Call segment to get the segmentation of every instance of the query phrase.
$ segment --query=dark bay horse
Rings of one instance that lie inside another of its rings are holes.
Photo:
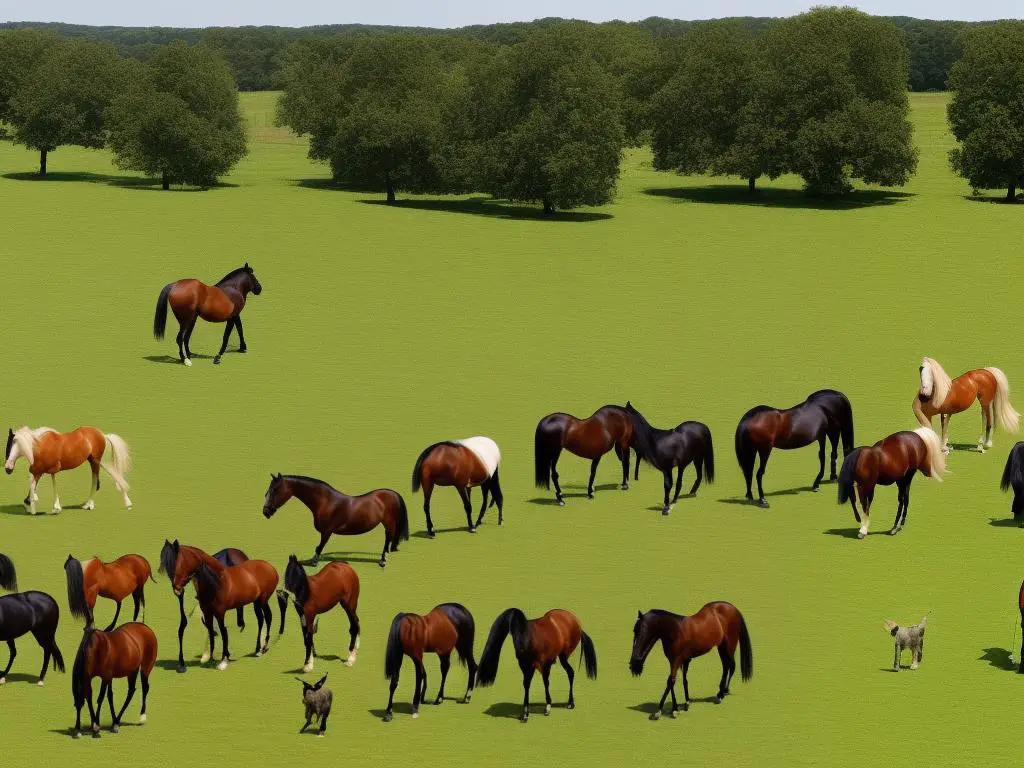
[[[76,713],[74,739],[81,736],[81,711],[84,703],[88,705],[93,735],[99,737],[100,719],[104,698],[108,701],[111,717],[111,733],[117,733],[123,716],[135,693],[137,679],[141,675],[142,689],[142,704],[139,722],[143,725],[147,721],[146,706],[149,689],[149,678],[158,656],[158,644],[155,634],[146,624],[130,622],[109,633],[92,628],[86,628],[74,662],[72,674],[72,690]],[[128,678],[128,691],[123,705],[117,715],[114,710],[112,683],[116,678]],[[99,676],[101,683],[95,707],[92,698],[92,679]]]
[[[898,503],[896,517],[890,535],[896,535],[904,526],[909,505],[909,491],[914,475],[920,470],[925,476],[941,481],[941,476],[945,471],[945,456],[941,449],[940,437],[929,427],[920,427],[915,430],[897,432],[868,447],[860,447],[848,454],[844,460],[838,483],[838,502],[843,505],[849,500],[860,528],[858,538],[863,539],[867,534],[870,523],[870,511],[876,485],[898,485]],[[854,490],[855,485],[863,509],[858,512]]]
[[[842,439],[844,458],[854,447],[854,425],[852,408],[846,396],[835,390],[820,390],[812,394],[802,403],[787,409],[781,409],[762,405],[749,410],[740,420],[735,437],[736,454],[746,482],[746,499],[753,502],[751,486],[754,472],[754,459],[761,459],[756,476],[759,496],[757,505],[768,508],[763,489],[762,481],[769,456],[774,447],[785,450],[800,448],[817,442],[819,447],[819,471],[812,484],[812,491],[818,491],[825,473],[825,451],[826,439],[831,442],[831,481],[836,478],[838,443]]]
[[[1001,490],[1005,492],[1012,488],[1014,495],[1011,509],[1014,518],[1017,522],[1019,527],[1024,527],[1024,442],[1018,442],[1011,450],[1007,458],[1000,484]]]
[[[633,646],[630,664],[631,673],[638,678],[642,674],[645,661],[656,642],[660,641],[670,667],[667,683],[656,712],[651,715],[652,721],[660,718],[667,697],[671,694],[672,704],[671,716],[675,718],[679,708],[674,688],[676,677],[681,667],[684,697],[682,711],[688,711],[690,699],[687,675],[691,660],[717,648],[722,664],[722,675],[715,703],[719,703],[730,691],[730,684],[736,669],[735,654],[739,645],[741,678],[745,682],[751,679],[753,672],[753,656],[750,638],[744,618],[735,606],[727,602],[712,602],[705,605],[693,616],[684,616],[661,610],[652,610],[645,613],[639,612],[633,631]]]
[[[10,591],[17,590],[17,580],[15,567],[11,559],[0,552],[0,588]]]
[[[709,428],[701,422],[687,421],[670,430],[657,429],[651,426],[647,421],[628,401],[625,408],[633,425],[633,448],[636,452],[638,461],[642,458],[664,474],[664,498],[662,514],[668,515],[671,507],[669,497],[672,486],[672,469],[679,468],[675,484],[675,492],[671,504],[675,504],[680,496],[684,469],[692,463],[696,470],[696,478],[689,492],[689,496],[694,496],[700,486],[705,470],[708,483],[714,483],[714,460],[712,438]]]
[[[423,616],[409,613],[398,613],[392,622],[385,655],[385,676],[390,680],[389,699],[383,720],[389,723],[393,718],[393,698],[399,682],[400,670],[404,656],[409,656],[415,667],[416,677],[412,717],[418,718],[420,704],[426,699],[427,677],[423,659],[424,653],[436,653],[440,659],[441,681],[434,705],[443,703],[446,679],[450,668],[450,658],[453,651],[457,652],[460,663],[468,666],[468,688],[462,702],[469,702],[472,696],[477,669],[474,653],[475,622],[472,615],[463,605],[456,603],[444,603],[437,606],[429,613]]]
[[[55,636],[59,621],[59,608],[55,600],[48,594],[36,591],[28,591],[0,597],[0,641],[6,642],[10,653],[7,664],[0,676],[0,684],[4,684],[17,654],[15,640],[31,632],[43,651],[44,655],[38,684],[42,687],[52,655],[55,668],[61,672],[65,671],[63,658],[55,640]]]
[[[262,287],[249,264],[243,266],[229,273],[215,285],[211,286],[194,279],[185,279],[170,283],[163,288],[157,300],[153,329],[154,338],[161,340],[164,336],[169,305],[179,323],[179,331],[176,338],[180,359],[184,365],[191,366],[190,337],[199,318],[215,323],[226,323],[221,349],[213,360],[218,365],[227,346],[232,329],[237,328],[239,340],[239,353],[247,352],[240,315],[245,306],[248,294],[261,295]]]
[[[633,431],[632,422],[625,408],[615,405],[605,405],[587,419],[581,420],[567,413],[556,413],[546,416],[538,423],[535,433],[535,483],[538,488],[549,489],[552,482],[555,488],[556,500],[559,505],[564,505],[564,498],[559,483],[557,464],[562,449],[592,461],[586,497],[593,499],[596,472],[602,456],[613,448],[622,465],[622,490],[628,490],[630,449],[633,442]]]
[[[523,675],[524,699],[521,720],[526,723],[529,715],[529,690],[535,672],[540,671],[544,682],[546,702],[545,715],[549,715],[552,704],[549,687],[550,670],[557,659],[569,678],[568,709],[574,709],[574,673],[569,658],[577,646],[581,646],[587,676],[594,680],[597,675],[597,661],[595,648],[591,639],[582,629],[580,622],[572,612],[560,609],[549,610],[542,618],[528,620],[522,610],[511,608],[501,614],[492,625],[479,666],[477,682],[484,687],[491,685],[496,679],[501,649],[507,635],[511,633],[516,656]]]
[[[354,665],[359,644],[360,625],[357,613],[360,584],[358,575],[348,564],[340,562],[329,563],[314,575],[308,575],[295,555],[291,555],[286,568],[284,580],[286,590],[292,594],[296,610],[299,616],[305,647],[304,672],[311,672],[314,668],[314,654],[313,637],[317,630],[317,617],[340,605],[348,618],[350,630],[349,654],[346,663],[347,667]]]
[[[1018,673],[1024,674],[1024,582],[1022,582],[1018,596],[1018,605],[1021,617],[1022,640],[1020,664],[1018,668]]]
[[[82,562],[69,555],[65,563],[69,607],[73,616],[85,619],[87,627],[94,623],[94,609],[99,596],[115,601],[116,607],[114,617],[104,631],[110,632],[116,624],[121,608],[122,601],[130,595],[134,603],[133,621],[137,621],[145,605],[144,587],[147,580],[154,581],[150,565],[143,556],[135,554],[128,554],[106,564],[97,557]]]
[[[434,486],[455,486],[464,505],[469,533],[474,533],[483,520],[488,504],[488,496],[492,496],[490,506],[498,505],[498,526],[503,524],[503,498],[498,475],[500,452],[496,443],[488,437],[474,437],[463,440],[435,443],[424,450],[417,459],[412,472],[412,492],[416,492],[422,487],[424,495],[424,509],[429,537],[434,538],[435,534],[430,513],[430,502]],[[483,499],[477,522],[473,523],[470,496],[473,486],[481,486]]]
[[[263,514],[268,519],[293,496],[303,502],[313,514],[314,527],[321,537],[310,563],[316,565],[331,534],[354,535],[366,533],[383,524],[385,531],[385,541],[379,564],[382,568],[386,566],[386,553],[398,551],[400,541],[407,541],[409,537],[408,513],[405,501],[398,492],[388,489],[378,489],[359,496],[348,496],[323,481],[305,476],[273,474],[265,496]]]

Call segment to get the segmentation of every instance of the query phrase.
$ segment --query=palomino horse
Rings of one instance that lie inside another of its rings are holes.
[[[949,453],[948,429],[951,416],[966,410],[977,400],[981,406],[983,432],[978,442],[978,450],[982,452],[993,445],[992,434],[995,423],[1006,432],[1015,433],[1019,431],[1021,416],[1010,404],[1008,379],[1000,369],[992,367],[971,370],[954,379],[950,378],[937,361],[925,356],[920,367],[920,386],[913,403],[913,411],[921,425],[931,427],[933,417],[939,414],[943,452]]]
[[[895,433],[869,447],[860,447],[849,453],[844,460],[838,483],[838,504],[851,503],[857,523],[862,523],[857,537],[863,539],[867,534],[870,523],[870,511],[876,485],[898,485],[898,504],[896,516],[890,535],[896,535],[905,525],[909,503],[909,491],[912,480],[917,471],[938,481],[946,470],[945,459],[938,435],[929,427],[920,427],[912,431],[903,431]],[[855,484],[863,510],[858,512],[854,490]]]
[[[82,509],[94,510],[93,492],[99,489],[99,469],[108,473],[123,496],[125,507],[131,509],[132,503],[127,493],[129,487],[124,476],[130,468],[130,454],[127,444],[117,434],[105,434],[95,427],[81,427],[69,433],[60,433],[48,427],[33,429],[22,427],[16,431],[9,430],[6,452],[5,472],[12,474],[18,459],[24,457],[29,464],[30,478],[29,492],[24,502],[32,514],[36,514],[37,484],[42,475],[50,474],[54,492],[53,512],[58,513],[62,510],[57,492],[56,473],[76,468],[88,460],[92,471],[89,496]],[[111,452],[111,463],[103,463],[103,457],[108,446]]]
[[[821,390],[811,394],[804,402],[790,408],[783,409],[762,405],[751,409],[741,418],[735,434],[735,451],[746,482],[746,499],[753,502],[752,485],[755,458],[761,461],[756,475],[758,490],[758,505],[767,508],[762,482],[769,456],[773,448],[786,450],[800,448],[817,442],[819,447],[819,470],[810,489],[817,492],[825,474],[825,440],[831,441],[831,464],[830,481],[836,478],[838,443],[842,439],[844,458],[854,447],[854,422],[850,401],[840,392],[832,390]]]
[[[63,658],[55,640],[55,636],[59,621],[59,609],[55,600],[48,594],[36,591],[29,591],[0,597],[0,640],[7,643],[9,651],[8,663],[0,675],[0,685],[4,684],[17,655],[15,640],[31,632],[43,651],[43,663],[38,682],[39,687],[43,685],[51,657],[57,670],[63,673],[65,670]]]
[[[405,501],[398,492],[388,489],[378,489],[359,496],[348,496],[323,481],[305,476],[273,474],[264,501],[263,514],[268,519],[293,496],[302,501],[313,514],[314,527],[321,537],[310,564],[316,564],[332,534],[355,535],[366,533],[383,524],[385,531],[385,541],[379,564],[382,568],[386,566],[386,553],[398,551],[400,541],[409,540],[408,514]]]
[[[1024,442],[1017,442],[1009,454],[1001,479],[1000,487],[1003,492],[1013,489],[1014,497],[1012,504],[1012,513],[1019,527],[1024,527]]]
[[[309,577],[295,555],[291,555],[285,571],[284,583],[285,589],[292,594],[296,610],[299,616],[305,647],[303,672],[311,672],[314,668],[314,654],[313,637],[318,628],[317,617],[340,605],[348,618],[350,630],[349,654],[345,663],[348,667],[354,665],[359,645],[360,626],[357,612],[360,584],[358,575],[348,564],[340,562],[329,563],[316,574]],[[282,612],[286,607],[286,603],[282,602]]]
[[[233,270],[215,285],[211,286],[194,279],[184,279],[166,285],[160,293],[156,307],[153,329],[154,337],[159,340],[164,338],[168,304],[179,323],[179,331],[176,337],[180,359],[184,365],[191,366],[190,337],[199,318],[215,323],[226,323],[221,349],[214,359],[214,364],[219,364],[227,346],[232,329],[237,328],[239,340],[239,353],[247,352],[240,315],[245,306],[248,294],[260,295],[262,287],[247,262],[243,267]]]
[[[489,438],[479,436],[463,440],[439,442],[431,445],[420,454],[414,466],[412,477],[412,492],[417,492],[422,485],[424,496],[424,509],[429,537],[434,538],[435,534],[430,514],[430,502],[434,486],[455,486],[463,503],[469,532],[474,533],[483,520],[488,504],[488,495],[492,497],[490,506],[498,505],[498,526],[503,524],[503,496],[500,486],[498,474],[500,451],[496,443]],[[470,496],[473,486],[481,486],[483,500],[477,521],[473,523]]]
[[[645,661],[656,642],[660,642],[670,666],[670,671],[665,690],[651,719],[659,720],[668,695],[672,698],[671,716],[676,717],[679,708],[674,688],[676,677],[681,666],[684,697],[682,711],[688,711],[690,699],[687,674],[691,660],[717,648],[722,664],[722,675],[718,692],[714,700],[717,705],[730,691],[730,684],[736,669],[735,654],[739,645],[741,677],[745,683],[753,676],[753,656],[750,638],[744,618],[735,606],[727,602],[711,602],[703,606],[696,614],[687,617],[662,610],[652,610],[645,613],[639,612],[633,631],[633,646],[630,664],[631,673],[638,678],[642,674]]]
[[[123,600],[131,595],[134,604],[133,621],[138,621],[140,610],[145,608],[144,586],[147,580],[154,581],[149,562],[142,556],[135,554],[127,554],[107,564],[95,557],[82,562],[69,555],[65,564],[69,605],[73,616],[85,619],[87,627],[94,623],[94,609],[99,596],[116,601],[116,609],[113,619],[104,631],[110,632],[116,624]]]
[[[101,709],[106,696],[111,716],[111,733],[117,733],[124,714],[135,693],[137,679],[141,674],[142,690],[142,703],[139,721],[142,725],[147,721],[146,704],[149,688],[149,678],[157,658],[158,646],[155,634],[146,624],[129,622],[110,633],[86,627],[73,667],[72,676],[72,691],[77,716],[73,736],[78,739],[81,734],[81,712],[83,704],[88,704],[93,736],[99,737]],[[112,683],[115,678],[128,678],[128,691],[123,705],[117,715],[114,710]],[[92,698],[92,679],[99,676],[101,683],[95,707]]]
[[[389,701],[383,719],[389,723],[393,718],[393,698],[399,682],[399,675],[404,656],[409,656],[415,666],[416,678],[412,717],[418,718],[420,704],[426,699],[427,677],[422,658],[425,653],[436,653],[440,658],[441,680],[435,705],[443,703],[446,679],[450,668],[450,658],[453,650],[457,652],[460,663],[469,667],[468,687],[462,703],[469,702],[472,696],[477,667],[473,652],[475,629],[473,615],[459,603],[442,603],[424,616],[399,612],[392,621],[385,657],[385,675],[390,681]]]
[[[10,591],[17,590],[17,580],[15,567],[11,559],[0,552],[0,588]]]
[[[628,401],[625,408],[633,425],[633,447],[637,454],[637,461],[642,458],[664,474],[664,500],[662,514],[668,516],[670,509],[669,497],[672,486],[672,469],[679,468],[675,484],[675,492],[671,504],[676,504],[681,492],[683,473],[686,467],[693,463],[696,470],[696,479],[689,491],[691,497],[695,495],[701,484],[705,468],[709,484],[714,482],[714,460],[712,438],[709,428],[701,422],[685,421],[670,431],[652,427],[647,421]]]
[[[480,661],[477,683],[485,688],[495,681],[502,646],[507,635],[511,632],[516,656],[523,674],[524,699],[521,720],[526,723],[529,715],[529,692],[532,679],[536,671],[540,671],[544,682],[546,702],[545,715],[549,715],[552,704],[549,687],[550,670],[557,658],[569,678],[568,709],[574,709],[574,672],[568,659],[577,646],[581,645],[587,676],[594,680],[597,675],[597,659],[593,641],[583,630],[576,616],[567,610],[556,609],[549,611],[540,619],[528,620],[522,610],[511,608],[500,614],[492,626]]]
[[[629,451],[633,442],[633,431],[632,422],[626,410],[618,405],[605,405],[584,421],[565,413],[556,413],[546,416],[538,423],[535,433],[535,482],[537,487],[547,489],[554,483],[557,504],[564,505],[564,498],[558,481],[557,462],[563,449],[583,458],[591,459],[591,469],[586,496],[593,500],[595,476],[602,456],[614,448],[623,470],[621,488],[628,490],[629,462]]]

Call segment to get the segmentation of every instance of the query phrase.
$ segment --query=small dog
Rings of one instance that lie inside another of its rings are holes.
[[[912,655],[912,661],[910,669],[916,669],[922,660],[923,652],[923,643],[926,626],[926,616],[919,624],[908,627],[900,627],[897,623],[890,620],[885,620],[885,628],[895,639],[895,654],[893,671],[898,672],[900,668],[900,660],[901,654],[904,649],[910,650]]]
[[[327,722],[331,709],[333,696],[330,689],[323,687],[327,678],[326,674],[316,683],[311,685],[300,679],[296,678],[303,686],[303,700],[305,707],[305,713],[306,721],[300,730],[302,734],[310,725],[314,719],[319,719],[319,727],[318,736],[323,737],[325,733]]]

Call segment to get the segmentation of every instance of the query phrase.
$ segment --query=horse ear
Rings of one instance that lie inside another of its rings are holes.
[[[642,612],[638,610],[638,620],[640,620],[644,617],[643,616]]]
[[[173,549],[177,552],[180,548],[180,546],[179,542],[176,538],[172,544]]]

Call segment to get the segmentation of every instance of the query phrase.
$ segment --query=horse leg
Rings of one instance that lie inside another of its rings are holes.
[[[133,604],[133,622],[137,622],[139,617],[140,611],[142,609],[143,593],[143,587],[139,586],[132,594]]]
[[[194,315],[186,332],[184,338],[184,345],[186,357],[186,365],[191,365],[191,358],[192,352],[190,348],[190,339],[198,320],[198,315]]]
[[[472,513],[472,509],[469,490],[467,487],[460,486],[456,486],[457,491],[462,501],[467,520],[467,526],[470,533],[476,533],[476,527],[473,522]]]
[[[218,353],[214,358],[213,364],[220,364],[221,358],[226,349],[232,329],[234,328],[235,322],[235,318],[229,318],[226,323],[226,325],[222,340],[222,344]]]
[[[622,464],[623,476],[621,487],[622,490],[628,490],[629,486],[629,470],[630,450],[627,444],[626,446],[619,446],[617,453]]]
[[[592,461],[590,473],[587,490],[587,498],[592,500],[594,497],[594,484],[598,466],[602,457],[598,457]]]
[[[949,426],[951,419],[951,415],[940,414],[942,451],[948,454],[951,450],[949,446],[948,433]]]
[[[994,429],[995,420],[994,407],[994,399],[986,409],[985,448],[993,448],[993,441],[992,436]]]
[[[523,673],[523,683],[524,693],[523,708],[520,720],[525,723],[528,719],[529,715],[529,693],[530,687],[535,671],[532,665],[530,666],[522,667]]]
[[[391,722],[393,718],[393,698],[399,682],[400,668],[400,664],[390,681],[389,692],[389,700],[383,718],[383,722]]]
[[[553,662],[547,662],[542,668],[542,679],[544,684],[545,694],[545,716],[549,716],[551,711],[552,703],[549,687],[550,677],[550,672]]]
[[[93,510],[95,507],[93,496],[95,491],[99,490],[100,485],[99,480],[100,464],[94,458],[90,456],[89,461],[92,476],[90,484],[88,499],[82,505],[82,510]]]
[[[554,452],[551,458],[550,471],[550,477],[555,489],[556,503],[561,506],[564,506],[564,500],[559,483],[559,476],[557,470],[557,463],[562,449],[560,448]]]
[[[230,657],[227,631],[224,619],[224,614],[221,613],[216,616],[221,634],[222,644],[222,660],[217,666],[218,670],[222,671],[226,669],[228,665]],[[261,615],[257,611],[257,620],[260,621]]]
[[[6,682],[6,677],[12,666],[17,654],[15,643],[13,639],[8,639],[7,643],[9,650],[9,657],[8,664],[0,675],[0,686]]]
[[[257,621],[257,627],[255,645],[254,656],[258,658],[261,654],[261,639],[264,623],[264,612],[260,601],[256,600],[253,604],[255,610]]]
[[[636,455],[635,460],[634,481],[639,481],[639,469],[641,461],[641,457],[639,452],[635,452]]]
[[[314,668],[313,651],[313,640],[312,627],[307,626],[307,622],[304,622],[302,628],[305,651],[304,662],[302,670],[305,673],[312,672]]]
[[[910,490],[912,479],[914,473],[910,473],[906,482],[906,487],[904,491],[904,498],[902,519],[900,520],[899,529],[900,531],[905,526],[909,505]]]
[[[54,498],[52,513],[60,513],[62,509],[59,499],[59,497],[56,479],[56,471],[51,476]]]
[[[25,506],[29,508],[30,514],[34,515],[37,513],[36,504],[38,500],[38,495],[36,490],[40,475],[35,475],[30,473],[30,485],[28,494],[24,502]]]
[[[566,673],[569,681],[569,695],[567,705],[568,709],[575,709],[574,692],[574,677],[575,673],[572,667],[569,659],[566,654],[561,654],[559,657],[559,662]]]
[[[812,485],[812,491],[818,492],[820,488],[820,484],[824,476],[825,468],[825,457],[826,437],[823,433],[818,441],[819,449],[818,453],[819,461],[819,471]]]
[[[704,458],[699,458],[694,461],[694,466],[696,473],[696,477],[695,481],[691,487],[688,495],[692,497],[695,496],[703,480]],[[679,476],[676,488],[676,498],[678,498],[682,481],[682,477],[685,467],[681,465],[679,471]]]
[[[184,592],[182,591],[178,596],[180,617],[178,630],[179,650],[179,655],[177,672],[182,673],[186,671],[183,655],[183,638],[185,630],[187,626],[187,620],[184,608]]]
[[[483,484],[481,489],[483,498],[481,509],[476,522],[476,526],[479,527],[482,523],[487,507],[490,493],[489,486],[489,480]]]
[[[682,668],[682,680],[684,696],[683,711],[688,711],[689,703],[691,700],[688,687],[688,669],[691,661],[688,657],[684,662]]]
[[[865,538],[868,532],[870,521],[870,509],[873,498],[874,486],[862,485],[858,484],[857,489],[860,499],[862,508],[861,525],[858,535],[859,540]]]
[[[143,672],[141,673],[142,691],[142,704],[139,721],[141,725],[147,721],[146,706],[149,689],[149,678],[147,673]]]
[[[830,469],[830,475],[829,480],[833,481],[837,480],[837,463],[838,449],[840,438],[840,432],[833,432],[828,436],[831,444]]]
[[[43,661],[37,685],[43,686],[53,650],[55,647],[55,633],[47,636],[37,628],[32,630],[32,633],[38,643],[43,650]]]
[[[269,647],[272,625],[272,607],[268,596],[267,598],[262,601],[262,607],[264,615],[265,625],[265,635],[262,653],[265,654],[269,651]],[[259,634],[257,631],[257,638]]]
[[[239,353],[247,353],[247,347],[244,338],[242,323],[240,315],[234,318],[235,328],[237,332],[239,340]]]
[[[203,615],[203,624],[207,627],[209,638],[209,649],[203,653],[200,659],[200,663],[204,664],[213,658],[215,650],[215,629],[213,621],[213,613],[209,613],[204,610]]]
[[[107,700],[111,718],[111,733],[117,733],[119,729],[117,724],[116,715],[113,698],[113,686],[111,681],[107,686]]]
[[[673,478],[672,477],[671,469],[663,472],[664,499],[662,513],[664,515],[668,515],[670,511],[670,496]]]
[[[435,705],[439,705],[443,702],[444,696],[444,691],[446,680],[450,667],[451,660],[450,653],[445,655],[440,656],[440,661],[441,681],[439,691],[435,700]]]
[[[179,355],[182,364],[186,365],[190,365],[190,362],[186,362],[186,357],[184,349],[184,339],[187,321],[184,321],[180,318],[178,318],[179,324],[179,330],[176,336],[176,343],[178,347]]]
[[[906,489],[904,481],[900,481],[897,485],[898,494],[897,503],[897,510],[895,519],[889,535],[895,535],[899,532],[903,509],[905,501],[905,491]]]
[[[673,716],[675,716],[675,712],[677,708],[677,702],[675,702],[674,685],[678,668],[677,664],[673,662],[670,666],[670,673],[667,679],[666,686],[657,708],[655,712],[651,715],[651,720],[656,720],[660,719],[665,703],[671,693],[673,697]]]
[[[329,530],[321,532],[321,539],[315,550],[313,557],[311,559],[311,565],[316,565],[320,558],[324,548],[332,535],[332,531]]]
[[[718,645],[718,650],[722,666],[722,676],[718,693],[716,699],[717,704],[729,693],[729,681],[732,673],[735,667],[735,662],[729,650],[727,642],[724,641]]]
[[[416,675],[416,679],[412,715],[414,719],[419,717],[419,707],[426,690],[426,672],[421,658],[413,657]]]
[[[118,619],[121,608],[122,601],[116,601],[116,608],[114,616],[111,622],[104,630],[104,632],[111,632],[114,628]]]
[[[130,674],[127,681],[128,689],[125,701],[116,718],[115,723],[117,726],[121,723],[123,716],[129,705],[135,693],[137,685],[138,669],[136,671]]]
[[[979,392],[977,399],[981,411],[982,433],[978,441],[978,453],[985,453],[985,446],[987,431],[987,410]]]
[[[385,539],[381,557],[378,564],[382,568],[386,567],[386,556],[389,548],[392,542],[392,537],[385,527]],[[397,540],[397,534],[394,538]]]
[[[768,508],[769,505],[765,498],[762,483],[771,448],[759,449],[758,452],[760,461],[758,470],[756,475],[759,497],[757,504],[763,508]]]
[[[430,513],[430,501],[432,496],[433,486],[433,481],[428,479],[422,482],[422,488],[424,496],[423,508],[425,514],[427,529],[427,534],[429,538],[436,538]]]
[[[90,690],[89,700],[88,700],[90,712],[92,730],[95,738],[99,737],[101,712],[106,690],[106,684],[102,682],[101,683],[94,709]]]

